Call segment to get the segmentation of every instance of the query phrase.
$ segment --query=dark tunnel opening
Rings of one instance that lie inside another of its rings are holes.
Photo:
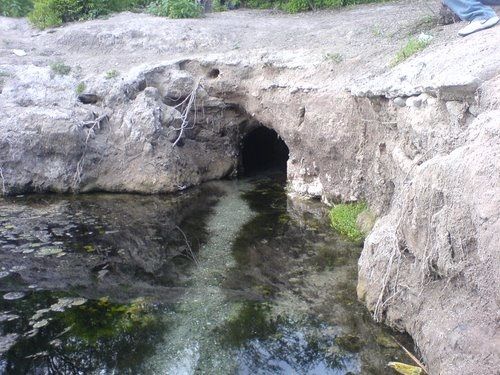
[[[253,130],[244,137],[242,141],[242,150],[241,154],[242,170],[243,175],[249,176],[265,172],[281,172],[286,174],[287,162],[289,155],[289,149],[285,143],[274,130],[268,128],[263,126],[260,126]]]

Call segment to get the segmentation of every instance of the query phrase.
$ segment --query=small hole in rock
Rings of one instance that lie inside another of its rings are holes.
[[[220,70],[218,69],[213,69],[208,72],[208,78],[217,78],[219,76],[220,72]]]

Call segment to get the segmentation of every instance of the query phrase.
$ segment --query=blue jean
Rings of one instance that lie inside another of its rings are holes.
[[[446,5],[456,14],[463,20],[467,21],[471,21],[476,19],[485,20],[490,18],[496,16],[495,12],[489,5],[500,5],[500,0],[443,0]]]

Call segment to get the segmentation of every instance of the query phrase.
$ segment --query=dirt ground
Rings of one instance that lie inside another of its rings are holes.
[[[139,13],[125,13],[113,15],[108,19],[68,24],[62,27],[40,31],[35,29],[24,19],[0,18],[1,43],[0,48],[0,64],[34,64],[41,66],[57,61],[82,66],[83,72],[97,73],[111,69],[124,69],[142,63],[151,63],[190,56],[213,54],[224,54],[226,59],[232,55],[245,56],[276,57],[280,60],[300,64],[317,64],[329,59],[341,59],[343,69],[350,70],[368,62],[373,74],[385,68],[396,52],[407,40],[410,35],[418,34],[432,28],[436,43],[444,43],[459,38],[456,33],[460,25],[436,27],[436,19],[440,4],[436,1],[404,1],[290,15],[279,11],[267,10],[240,10],[207,14],[203,19],[172,20]],[[20,58],[12,53],[12,49],[22,49],[28,53]]]

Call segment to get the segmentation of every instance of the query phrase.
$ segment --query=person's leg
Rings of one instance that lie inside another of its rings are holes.
[[[468,21],[472,21],[476,19],[485,20],[489,19],[496,16],[496,14],[493,9],[489,6],[485,5],[487,3],[493,5],[500,4],[500,0],[444,0],[444,3],[456,14],[463,20]]]
[[[486,5],[500,5],[500,0],[481,0],[482,3]]]

